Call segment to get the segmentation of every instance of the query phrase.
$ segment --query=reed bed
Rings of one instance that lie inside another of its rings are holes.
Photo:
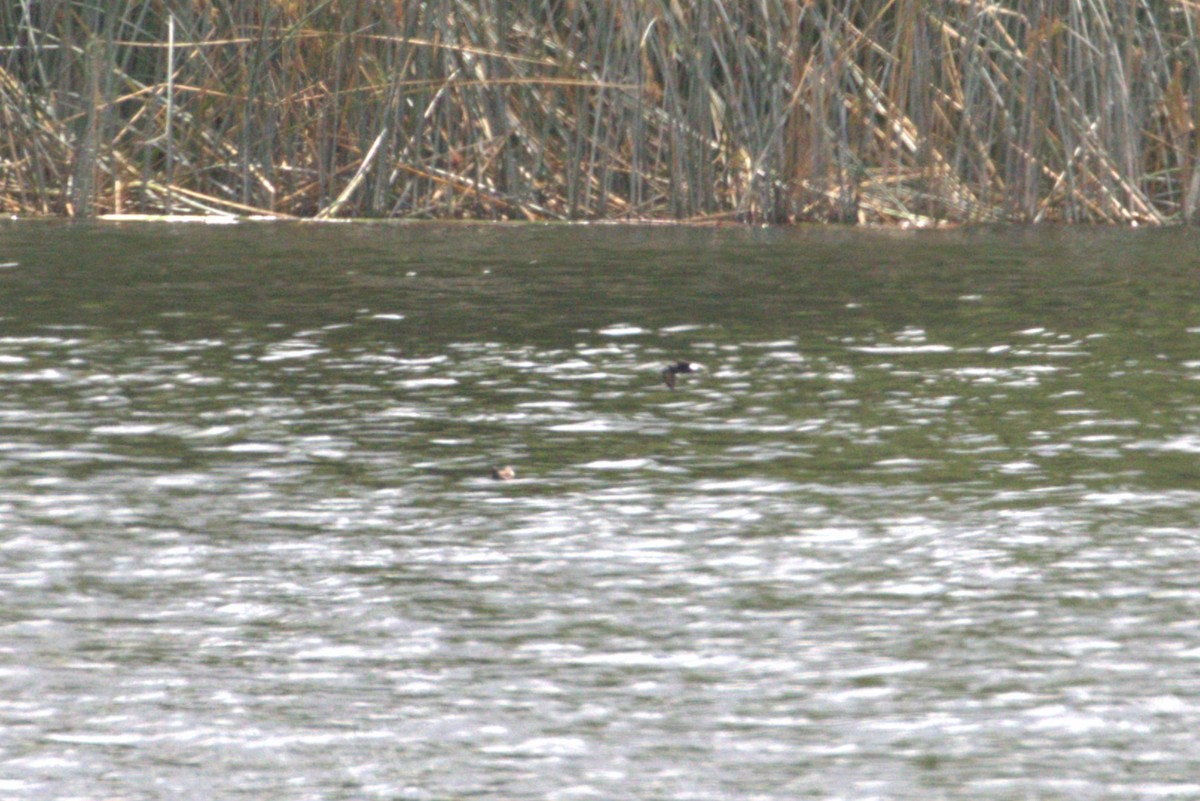
[[[234,213],[305,217],[448,218],[555,220],[817,221],[926,224],[975,221],[1157,223],[1195,220],[1200,197],[1196,128],[1200,114],[1200,7],[1192,0],[808,0],[526,0],[171,1],[18,0],[0,5],[0,211],[11,214]]]

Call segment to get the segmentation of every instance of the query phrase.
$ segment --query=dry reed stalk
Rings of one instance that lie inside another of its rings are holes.
[[[144,212],[169,211],[176,198],[192,208],[245,209],[300,216],[463,216],[533,219],[736,219],[773,222],[803,219],[930,224],[973,220],[1163,222],[1194,219],[1200,206],[1200,49],[1197,5],[1183,1],[1016,0],[985,5],[961,0],[840,0],[836,3],[621,0],[518,4],[498,0],[315,4],[267,0],[196,4],[134,0],[105,8],[80,0],[0,5],[0,209],[25,214],[109,212],[118,201]]]

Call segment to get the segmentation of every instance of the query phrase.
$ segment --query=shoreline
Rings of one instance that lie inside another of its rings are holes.
[[[116,225],[130,223],[149,223],[175,225],[205,225],[278,224],[386,226],[545,227],[780,230],[821,230],[891,232],[1063,229],[1142,230],[1164,230],[1176,228],[1191,228],[1192,224],[1179,220],[1169,220],[1154,224],[1146,224],[1135,220],[1127,222],[1104,221],[1066,222],[1055,220],[1037,222],[1015,221],[950,221],[942,220],[850,223],[811,221],[764,223],[708,218],[672,220],[664,219],[532,220],[453,217],[397,218],[353,217],[320,218],[273,214],[226,215],[222,214],[177,214],[108,213],[84,217],[50,214],[7,214],[0,218],[0,224],[57,222],[68,223],[102,223]]]

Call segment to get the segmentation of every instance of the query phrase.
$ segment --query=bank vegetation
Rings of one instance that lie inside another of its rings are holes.
[[[14,0],[0,4],[0,213],[23,215],[208,213],[319,217],[907,223],[927,224],[983,221],[1157,223],[1193,221],[1200,203],[1196,129],[1200,119],[1200,5],[1193,0],[741,0],[344,0],[320,2],[289,0]]]

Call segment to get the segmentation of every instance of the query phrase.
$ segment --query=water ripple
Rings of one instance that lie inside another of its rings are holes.
[[[771,247],[746,232],[677,239],[651,256],[659,272],[606,263],[603,288],[577,269],[535,270],[527,258],[564,259],[561,232],[361,231],[362,253],[338,239],[339,267],[296,260],[252,281],[197,241],[157,255],[186,265],[168,276],[158,263],[53,267],[74,280],[41,282],[27,270],[7,272],[0,342],[0,602],[0,720],[7,737],[0,791],[15,798],[155,796],[197,786],[218,797],[795,798],[1195,796],[1198,602],[1194,325],[1177,324],[1186,309],[1147,306],[1123,266],[1117,280],[1060,285],[1041,261],[991,268],[965,246],[931,279],[929,240],[905,267],[851,240],[861,266],[811,232]],[[475,237],[529,236],[515,261],[472,250]],[[668,390],[659,371],[685,357],[706,366]],[[491,466],[514,466],[514,481],[493,481]],[[269,240],[253,259],[278,259]],[[447,261],[447,239],[468,250]]]

